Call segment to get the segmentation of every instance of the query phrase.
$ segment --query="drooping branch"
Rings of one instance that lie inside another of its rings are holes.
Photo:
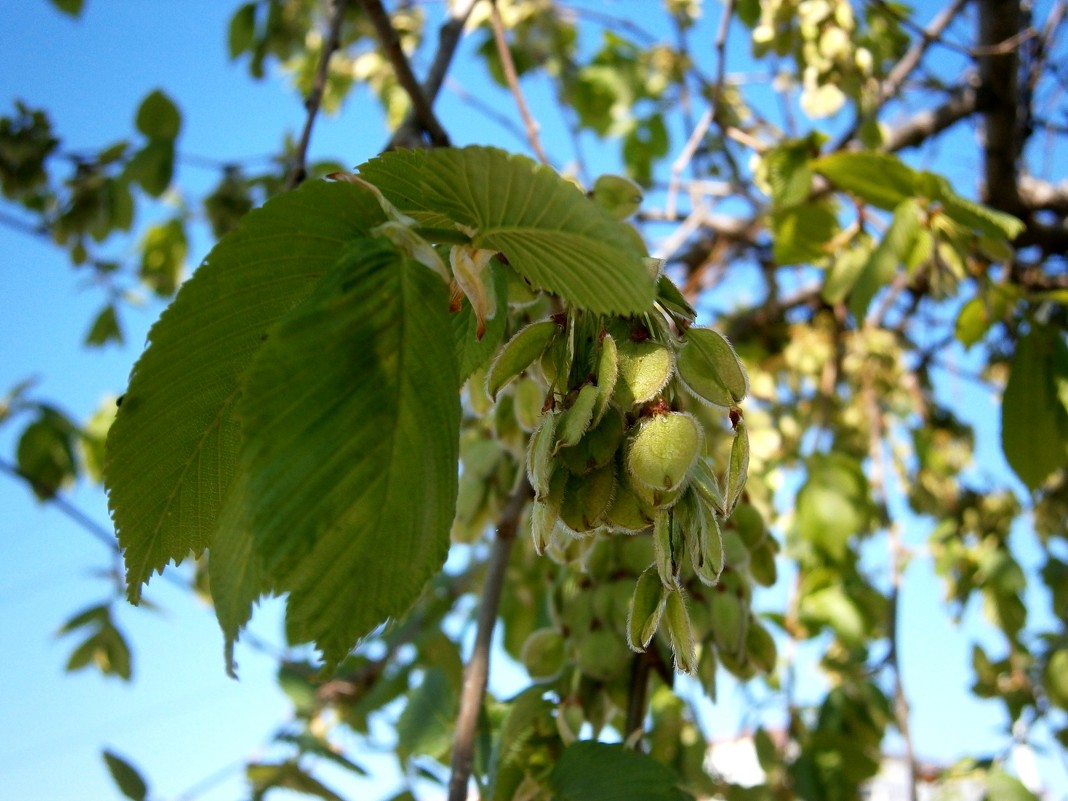
[[[341,44],[341,27],[349,0],[334,0],[333,11],[330,21],[328,34],[324,43],[312,89],[305,102],[307,113],[306,120],[287,181],[287,189],[293,189],[305,179],[307,153],[315,120],[321,107],[328,77],[330,60]]]
[[[362,4],[375,30],[380,43],[395,72],[398,82],[408,95],[417,121],[421,130],[427,133],[433,146],[449,146],[449,138],[433,111],[431,103],[415,76],[392,23],[380,0],[362,0]]]
[[[455,733],[448,796],[448,801],[465,801],[468,797],[468,785],[472,770],[477,723],[482,706],[488,677],[491,639],[496,622],[509,558],[516,538],[516,533],[523,510],[532,493],[531,485],[524,479],[503,510],[492,546],[478,611],[475,644],[465,672]]]

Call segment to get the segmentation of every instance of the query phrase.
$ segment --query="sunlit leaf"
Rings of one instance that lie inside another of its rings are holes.
[[[556,293],[576,305],[597,312],[641,313],[650,309],[655,295],[655,286],[642,261],[643,254],[631,246],[624,224],[611,217],[573,185],[548,168],[493,148],[470,147],[461,149],[388,153],[361,166],[360,174],[384,193],[404,213],[432,213],[422,216],[429,225],[441,225],[451,221],[474,231],[473,246],[503,252],[514,269],[537,287]]]
[[[170,561],[181,561],[191,552],[198,553],[210,544],[238,461],[239,429],[232,409],[240,391],[239,380],[263,342],[271,325],[308,294],[318,279],[337,261],[346,245],[383,218],[371,195],[351,185],[310,182],[298,191],[281,196],[246,217],[238,231],[221,241],[149,332],[149,346],[134,368],[129,386],[108,437],[105,477],[111,509],[126,562],[129,598],[139,599],[141,584]]]
[[[292,642],[315,641],[329,662],[341,659],[365,635],[389,617],[404,613],[445,560],[456,498],[460,408],[446,286],[436,274],[378,239],[354,245],[314,293],[276,327],[252,366],[239,407],[246,444],[242,461],[250,476],[248,489],[255,546],[277,591],[288,592],[287,630]]]
[[[678,786],[678,780],[671,770],[647,755],[626,749],[622,746],[582,740],[573,744],[565,750],[553,767],[548,780],[555,801],[629,801],[636,798],[645,801],[685,801],[693,798]]]
[[[892,210],[904,201],[915,196],[917,179],[915,172],[894,155],[865,151],[861,152],[838,152],[812,161],[812,169],[822,174],[840,189],[853,193],[866,202],[886,210]]]

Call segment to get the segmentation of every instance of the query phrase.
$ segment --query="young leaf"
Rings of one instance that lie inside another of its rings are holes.
[[[679,788],[677,778],[670,769],[650,756],[627,749],[620,745],[580,740],[568,747],[554,764],[548,780],[555,801],[617,801],[621,799],[641,799],[645,801],[692,801],[692,796]]]
[[[105,485],[126,563],[129,599],[138,601],[141,584],[172,560],[178,561],[209,546],[238,461],[239,429],[233,412],[240,379],[274,323],[310,292],[316,281],[337,261],[346,245],[384,219],[373,196],[352,185],[308,182],[299,191],[283,194],[244,218],[238,230],[218,244],[149,333],[149,346],[133,369],[130,385],[108,436]]]
[[[895,155],[872,152],[839,152],[820,158],[812,163],[812,169],[822,174],[839,188],[852,193],[868,203],[882,209],[891,210],[916,194],[917,175]]]
[[[445,560],[456,499],[460,409],[448,308],[448,289],[436,274],[377,239],[353,247],[310,297],[279,324],[253,364],[239,408],[245,445],[241,463],[248,471],[254,544],[277,591],[288,592],[287,633],[293,642],[315,641],[328,662],[336,663],[367,633],[391,616],[404,614]]]
[[[401,211],[410,213],[428,225],[452,227],[455,223],[473,231],[471,246],[503,252],[513,268],[535,286],[557,294],[577,306],[601,313],[640,313],[648,311],[655,297],[655,286],[642,261],[642,256],[626,233],[626,227],[550,169],[521,156],[510,155],[494,148],[471,147],[420,152],[387,153],[359,167],[361,176],[379,188]]]
[[[148,793],[147,784],[136,769],[128,762],[110,750],[104,750],[103,755],[106,764],[116,784],[125,797],[134,801],[144,801]]]

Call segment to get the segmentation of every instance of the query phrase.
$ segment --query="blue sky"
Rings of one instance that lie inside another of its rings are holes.
[[[106,598],[112,585],[92,573],[114,568],[114,554],[51,507],[37,503],[22,487],[0,475],[0,640],[6,649],[0,664],[0,777],[8,797],[32,801],[118,797],[99,755],[109,746],[141,767],[152,784],[153,798],[172,799],[221,771],[230,777],[195,798],[214,801],[239,797],[242,760],[263,752],[270,733],[289,719],[289,704],[273,682],[273,662],[247,649],[239,649],[241,682],[230,681],[223,672],[222,641],[210,609],[156,578],[148,594],[162,609],[161,613],[122,607],[118,620],[135,650],[135,681],[128,685],[88,671],[67,676],[62,668],[76,639],[55,640],[53,634],[72,613]],[[43,0],[0,0],[0,106],[9,114],[17,97],[48,111],[66,149],[93,149],[133,135],[133,115],[141,99],[157,86],[166,90],[184,112],[179,152],[237,162],[277,150],[282,132],[298,133],[304,117],[301,104],[278,77],[254,84],[243,66],[227,60],[224,36],[233,4],[211,0],[89,0],[82,19],[66,19]],[[60,400],[74,419],[85,420],[105,397],[121,392],[139,348],[161,307],[154,303],[123,311],[127,347],[90,350],[79,344],[105,298],[50,245],[0,225],[0,393],[27,376],[37,377],[36,396]],[[995,704],[977,704],[968,693],[971,637],[994,639],[974,624],[955,630],[947,622],[929,562],[921,559],[911,568],[903,613],[909,635],[903,655],[920,756],[941,762],[995,746],[1003,712]],[[339,118],[318,121],[312,152],[355,164],[377,153],[387,134],[376,104],[358,89]],[[477,142],[524,150],[523,144],[445,94],[438,111],[459,144]],[[1001,465],[991,400],[951,385],[947,391],[964,393],[968,413],[981,421],[983,464]],[[186,158],[179,164],[181,186],[198,196],[212,187],[219,174]],[[84,485],[70,499],[102,527],[110,528],[103,494]],[[739,706],[736,698],[708,711],[711,732],[732,734]],[[268,642],[280,642],[277,608],[273,605],[257,616],[256,632]],[[1047,779],[1063,798],[1068,792],[1065,772],[1046,763]],[[11,455],[18,426],[0,428],[0,453]],[[191,243],[190,264],[197,263],[211,244],[201,235]],[[596,165],[611,169],[610,151],[586,146]],[[542,132],[552,151],[559,123],[548,120]],[[968,175],[974,166],[965,159],[949,168]],[[367,785],[337,785],[358,798]],[[534,85],[528,98],[534,106],[546,93]],[[116,255],[132,257],[132,242]],[[923,537],[920,530],[907,533],[912,542]],[[497,107],[511,110],[506,94]]]

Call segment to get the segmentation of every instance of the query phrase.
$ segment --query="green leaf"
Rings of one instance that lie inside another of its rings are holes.
[[[181,219],[173,219],[163,223],[154,225],[147,230],[141,244],[141,260],[139,274],[140,280],[156,294],[162,297],[168,297],[174,294],[181,280],[187,249],[187,243],[184,226]]]
[[[165,140],[152,140],[133,155],[124,168],[124,175],[126,179],[140,185],[145,192],[154,197],[162,195],[169,186],[173,175],[175,151],[173,142]]]
[[[20,436],[16,451],[16,457],[19,471],[39,499],[44,500],[54,497],[59,490],[74,479],[77,471],[73,447],[74,426],[60,413],[51,409],[42,409],[38,417],[25,428]]]
[[[397,740],[397,754],[403,763],[417,755],[427,755],[433,757],[441,757],[448,752],[451,742],[451,735],[458,706],[458,699],[443,670],[433,667],[425,670],[421,679],[408,695],[407,703],[397,722],[396,730]]]
[[[599,176],[595,181],[593,188],[590,193],[590,197],[612,217],[620,220],[625,219],[638,210],[643,199],[643,194],[640,186],[626,177],[616,175],[607,174]]]
[[[251,368],[239,407],[246,443],[241,462],[250,474],[249,493],[255,545],[278,592],[288,592],[287,629],[291,642],[315,641],[329,663],[341,660],[360,639],[389,617],[404,614],[445,560],[456,499],[460,408],[446,286],[436,274],[379,240],[365,240],[352,247],[309,299],[279,323]]]
[[[813,161],[812,169],[822,174],[840,189],[854,194],[871,205],[887,210],[893,210],[904,201],[914,197],[917,191],[917,174],[896,156],[887,153],[865,152],[838,152]]]
[[[279,763],[252,763],[246,767],[246,776],[253,790],[253,801],[259,801],[265,797],[267,791],[276,788],[292,790],[300,794],[315,796],[326,801],[345,801],[342,797],[308,773],[295,761],[287,761]]]
[[[798,493],[796,503],[797,511],[796,521],[797,531],[801,539],[811,543],[833,559],[840,560],[845,556],[850,538],[866,532],[872,513],[867,480],[859,464],[847,455],[833,454],[816,454],[809,463],[807,480]]]
[[[678,779],[669,768],[647,755],[628,750],[623,746],[582,740],[573,744],[566,749],[553,767],[548,782],[554,801],[632,801],[637,798],[646,801],[685,801],[693,797],[678,787]]]
[[[909,255],[920,229],[921,210],[918,200],[909,199],[902,202],[895,210],[893,219],[885,234],[860,272],[851,293],[849,307],[858,325],[864,320],[871,302],[878,291],[891,282],[897,270]]]
[[[987,790],[985,801],[1038,801],[1037,796],[1033,793],[1018,779],[1010,775],[1000,768],[995,768],[988,773],[986,778]]]
[[[1011,467],[1030,490],[1037,490],[1048,476],[1068,463],[1068,411],[1058,396],[1055,372],[1059,351],[1063,360],[1066,347],[1061,334],[1053,327],[1034,324],[1030,332],[1018,341],[1002,402],[1002,448]]]
[[[361,176],[379,188],[401,211],[417,215],[424,224],[451,227],[454,222],[473,230],[472,246],[503,252],[513,268],[536,287],[553,292],[577,306],[601,313],[641,313],[649,310],[655,297],[654,284],[623,223],[615,220],[577,188],[550,169],[521,156],[511,155],[493,148],[469,147],[428,151],[398,151],[385,154],[359,167]]]
[[[118,320],[114,304],[108,303],[98,314],[85,338],[85,344],[92,346],[101,346],[113,341],[120,344],[123,342],[123,336]]]
[[[78,613],[66,621],[57,633],[57,636],[62,635],[91,624],[101,624],[110,622],[110,605],[105,603],[94,605]]]
[[[115,782],[124,796],[132,801],[144,801],[148,793],[147,785],[141,775],[130,763],[108,749],[103,752],[103,757],[110,773]]]
[[[951,219],[980,234],[992,238],[1014,240],[1026,227],[1023,222],[1014,216],[991,208],[962,197],[954,191],[951,184],[945,177],[926,172],[921,174],[933,189],[933,199],[941,203],[945,212]]]
[[[233,411],[241,377],[261,346],[271,325],[307,296],[318,279],[337,261],[346,245],[384,219],[372,195],[349,184],[307,183],[298,191],[281,195],[244,218],[239,229],[218,244],[149,333],[149,346],[134,367],[129,386],[108,437],[105,485],[126,563],[129,598],[139,600],[141,584],[170,560],[181,561],[190,552],[199,553],[210,544],[238,462],[239,428]]]
[[[181,115],[176,105],[158,88],[144,98],[136,114],[136,125],[139,131],[150,139],[172,141],[177,137],[181,127]]]
[[[776,211],[772,214],[771,223],[773,238],[773,256],[778,265],[813,262],[828,256],[828,244],[839,228],[837,218],[830,203],[823,201]]]
[[[231,18],[228,28],[227,40],[229,57],[234,59],[247,50],[251,49],[255,38],[256,15],[257,3],[249,2],[238,8]]]
[[[828,304],[835,305],[844,301],[852,290],[865,266],[871,258],[872,249],[870,243],[864,238],[858,237],[858,241],[849,249],[839,253],[828,269],[821,292],[822,299]]]
[[[53,5],[62,12],[70,16],[75,17],[80,15],[84,6],[84,0],[52,0]]]

